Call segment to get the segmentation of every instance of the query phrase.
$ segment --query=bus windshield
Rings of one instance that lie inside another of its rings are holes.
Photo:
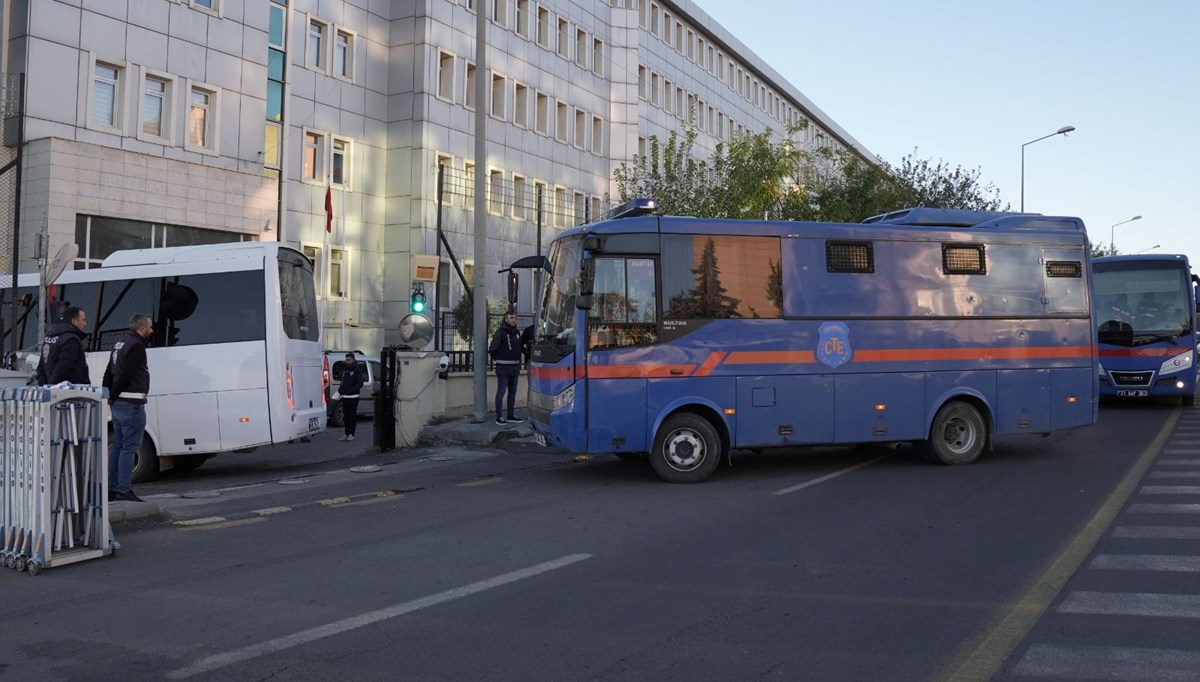
[[[1095,263],[1094,270],[1095,305],[1099,342],[1117,345],[1140,345],[1157,341],[1171,341],[1192,332],[1190,312],[1188,308],[1190,281],[1188,274],[1178,262],[1168,261],[1156,262],[1152,261],[1126,262],[1115,261],[1106,263]]]
[[[576,300],[579,290],[579,282],[581,266],[581,249],[582,237],[577,236],[558,240],[552,245],[548,258],[550,272],[547,278],[539,323],[539,340],[545,343],[574,346],[574,317]]]

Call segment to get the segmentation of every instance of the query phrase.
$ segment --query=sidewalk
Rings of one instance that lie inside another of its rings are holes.
[[[110,503],[109,519],[113,525],[136,521],[169,520],[174,510],[211,501],[211,494],[196,489],[217,487],[249,489],[289,479],[345,473],[353,464],[349,461],[373,455],[399,455],[407,459],[429,457],[454,451],[461,456],[464,447],[492,449],[511,443],[534,446],[533,432],[528,422],[500,425],[490,417],[476,424],[471,416],[423,426],[416,447],[381,451],[373,445],[374,427],[371,420],[360,420],[356,441],[338,441],[342,429],[334,427],[314,436],[306,443],[298,442],[262,447],[252,453],[242,454],[231,453],[219,455],[205,464],[199,475],[189,474],[179,477],[166,473],[157,480],[136,487],[136,491],[146,502],[140,503],[119,501]]]

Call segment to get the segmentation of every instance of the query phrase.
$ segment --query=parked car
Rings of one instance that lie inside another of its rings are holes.
[[[333,399],[333,394],[336,393],[341,381],[347,352],[353,352],[359,365],[363,365],[367,373],[358,405],[357,413],[359,417],[374,417],[375,398],[380,388],[381,364],[379,357],[365,355],[356,350],[352,351],[326,350],[325,354],[329,365],[330,380],[326,395],[327,405],[327,425],[341,427],[344,423],[341,401]]]

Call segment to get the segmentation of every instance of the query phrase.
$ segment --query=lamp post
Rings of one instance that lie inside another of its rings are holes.
[[[1155,245],[1148,248],[1138,251],[1137,254],[1139,254],[1158,249],[1162,246],[1160,245]]]
[[[1129,219],[1112,225],[1110,229],[1110,255],[1116,255],[1115,248],[1115,227],[1121,225],[1142,219],[1142,215],[1136,215]]]
[[[1036,142],[1058,135],[1064,135],[1075,130],[1075,127],[1067,125],[1060,128],[1055,132],[1038,138],[1029,142],[1022,144],[1021,150],[1021,212],[1024,212],[1024,169],[1025,165],[1024,161],[1025,147]]]

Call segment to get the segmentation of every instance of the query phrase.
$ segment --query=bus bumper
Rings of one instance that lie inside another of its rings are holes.
[[[542,445],[559,447],[572,452],[580,453],[586,451],[587,442],[584,424],[584,409],[576,394],[577,384],[573,384],[557,395],[550,395],[531,391],[529,405],[530,420],[537,439]]]

